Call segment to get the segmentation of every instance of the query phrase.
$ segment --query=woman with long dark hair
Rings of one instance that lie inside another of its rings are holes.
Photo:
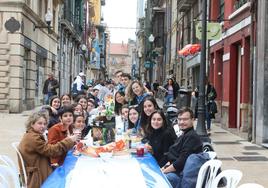
[[[50,98],[49,107],[44,107],[48,109],[49,113],[49,119],[48,128],[49,128],[56,124],[60,122],[59,115],[59,113],[61,109],[61,104],[59,96],[55,95]]]
[[[141,105],[141,118],[140,122],[141,126],[142,129],[146,136],[146,126],[147,126],[149,122],[149,118],[152,113],[157,110],[160,109],[154,97],[152,96],[147,96],[144,100],[142,104]]]
[[[117,91],[115,94],[115,110],[114,110],[116,115],[120,115],[120,111],[121,111],[123,105],[128,103],[127,102],[125,99],[125,93],[122,91]]]
[[[152,113],[149,119],[149,123],[146,129],[147,135],[148,143],[146,146],[155,158],[158,163],[160,167],[162,167],[168,162],[167,159],[164,154],[168,151],[170,146],[173,145],[177,137],[173,128],[167,124],[166,118],[162,110],[157,110]]]
[[[179,88],[176,85],[173,79],[171,78],[170,77],[167,81],[167,83],[164,87],[167,91],[166,95],[165,96],[165,101],[163,101],[167,104],[171,103],[176,99],[178,92]]]
[[[140,121],[139,116],[140,118],[140,114],[139,109],[137,105],[133,105],[135,106],[131,106],[129,107],[128,116],[128,128],[126,129],[130,129],[134,130],[131,132],[136,133],[137,133],[141,132]]]

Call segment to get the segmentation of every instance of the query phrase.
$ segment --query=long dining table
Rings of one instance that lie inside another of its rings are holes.
[[[94,158],[83,154],[78,156],[74,155],[72,151],[69,151],[66,157],[63,165],[55,169],[53,173],[46,180],[41,187],[44,188],[95,188],[103,188],[168,188],[172,187],[165,176],[161,171],[156,161],[151,154],[147,153],[142,157],[139,157],[134,154],[120,155],[121,156],[103,157]]]

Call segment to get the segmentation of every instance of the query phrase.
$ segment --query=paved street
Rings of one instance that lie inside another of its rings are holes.
[[[260,147],[254,144],[252,144],[241,138],[223,129],[218,125],[214,124],[212,128],[212,133],[211,138],[213,142],[213,146],[217,153],[219,158],[223,163],[222,169],[240,169],[243,173],[243,177],[241,183],[251,182],[255,182],[263,185],[268,187],[267,171],[268,167],[268,150]],[[15,141],[19,141],[25,130],[24,124],[27,116],[20,114],[0,114],[0,123],[1,121],[0,132],[2,133],[0,139],[0,154],[6,154],[11,157],[15,161],[17,161],[15,152],[11,146],[11,143]]]

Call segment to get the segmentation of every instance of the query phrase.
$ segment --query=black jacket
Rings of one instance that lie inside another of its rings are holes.
[[[173,98],[176,99],[178,95],[178,93],[180,89],[179,85],[177,83],[173,83],[172,85],[173,89]],[[168,85],[167,83],[164,87],[167,91],[168,89]],[[167,93],[166,94],[167,96]]]
[[[191,128],[189,128],[184,131],[184,134],[177,138],[177,139],[174,145],[171,146],[167,155],[168,161],[171,162],[176,170],[176,173],[179,174],[183,169],[186,161],[189,155],[194,153],[198,153],[202,152],[202,142],[200,138],[194,130],[193,127]]]
[[[50,81],[52,82],[51,85],[52,85],[51,92],[54,94],[52,95],[57,95],[56,89],[59,87],[59,84],[57,80],[53,78],[52,80],[47,79],[44,84],[43,90],[43,94],[48,94],[48,86]]]
[[[153,151],[153,155],[158,163],[160,167],[162,167],[169,161],[165,160],[167,159],[164,154],[168,152],[170,146],[173,145],[177,137],[173,128],[174,127],[167,127],[166,129],[162,128],[155,130],[153,130],[152,135],[151,133],[148,137],[149,143],[152,147]]]

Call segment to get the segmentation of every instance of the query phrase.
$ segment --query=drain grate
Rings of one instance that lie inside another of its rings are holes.
[[[244,146],[244,149],[247,150],[265,150],[265,149],[260,147],[254,146]]]
[[[238,161],[268,161],[268,158],[264,156],[236,156],[232,157],[234,158]]]
[[[259,155],[259,153],[257,152],[242,152],[243,155]]]
[[[222,145],[229,145],[242,144],[236,141],[216,141],[214,142],[213,143],[213,144]]]

